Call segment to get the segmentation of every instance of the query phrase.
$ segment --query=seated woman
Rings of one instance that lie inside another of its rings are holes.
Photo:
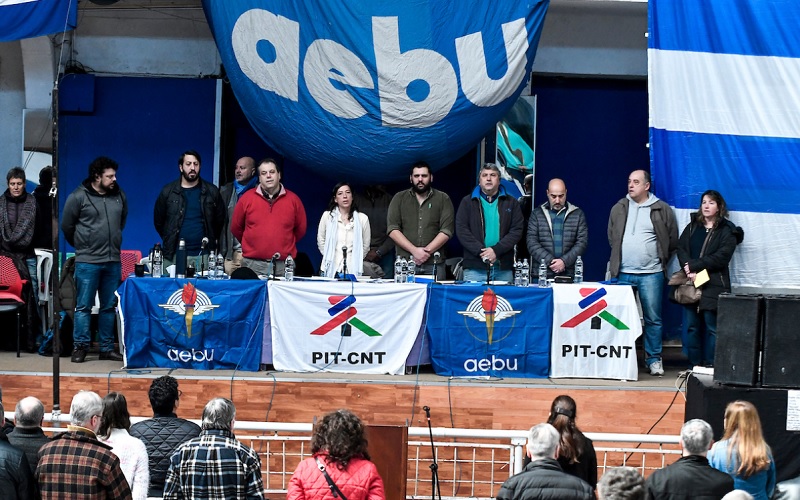
[[[330,499],[332,488],[337,488],[340,493],[338,499],[343,497],[349,500],[384,500],[385,495],[383,482],[367,451],[367,443],[364,426],[358,417],[348,410],[339,410],[328,414],[316,425],[313,431],[311,442],[313,456],[304,460],[299,464],[290,481],[287,493],[286,500],[317,500]]]
[[[342,248],[346,248],[346,273],[360,276],[363,272],[364,257],[369,250],[371,234],[369,220],[365,214],[358,212],[350,185],[344,182],[340,182],[334,187],[328,209],[323,213],[318,227],[317,242],[319,250],[322,254],[321,275],[332,278],[345,270],[345,256]]]
[[[708,455],[709,465],[732,476],[734,480],[734,488],[748,492],[757,500],[766,500],[772,497],[776,482],[776,468],[770,449],[763,436],[759,415],[752,403],[745,401],[735,401],[728,404],[724,417],[724,432],[723,439],[713,445]]]

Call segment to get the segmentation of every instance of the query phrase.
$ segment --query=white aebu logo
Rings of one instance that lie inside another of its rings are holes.
[[[458,77],[452,63],[440,53],[429,49],[414,49],[401,52],[397,17],[372,17],[372,30],[377,76],[377,85],[381,122],[385,127],[408,128],[425,128],[434,125],[447,116],[457,99],[460,80],[463,93],[470,102],[479,107],[493,106],[513,95],[525,78],[528,44],[525,19],[518,19],[501,25],[508,69],[500,79],[492,79],[488,74],[482,34],[472,33],[455,39]],[[262,9],[253,9],[243,13],[237,20],[232,32],[232,46],[235,57],[243,73],[260,88],[293,101],[298,102],[300,71],[300,23]],[[322,108],[338,117],[351,119],[366,116],[367,110],[347,88],[375,90],[374,78],[364,63],[355,53],[334,40],[316,39],[308,46],[302,66],[305,83],[312,97]],[[257,46],[264,42],[271,45],[270,61],[263,60]],[[416,90],[409,97],[409,87],[413,84]]]

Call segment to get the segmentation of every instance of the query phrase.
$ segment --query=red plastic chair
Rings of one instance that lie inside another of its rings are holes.
[[[135,272],[135,265],[141,261],[142,257],[141,251],[137,250],[121,250],[121,278],[123,282],[131,274]]]
[[[6,256],[0,256],[0,312],[6,312],[11,311],[16,312],[16,349],[17,357],[20,357],[21,314],[21,310],[25,310],[26,303],[22,298],[22,293],[23,287],[27,280],[22,280],[16,267],[12,259]]]

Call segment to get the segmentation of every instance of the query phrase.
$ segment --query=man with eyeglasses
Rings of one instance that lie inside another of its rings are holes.
[[[140,439],[144,442],[148,454],[150,474],[150,484],[148,496],[162,497],[170,457],[175,450],[182,444],[200,435],[201,430],[198,425],[190,421],[177,417],[176,413],[182,393],[178,388],[178,381],[170,376],[162,376],[153,381],[149,390],[149,398],[154,414],[153,418],[139,422],[130,427],[130,435]]]
[[[119,458],[111,451],[111,447],[98,441],[96,433],[100,425],[103,408],[102,400],[98,394],[88,391],[81,391],[74,396],[70,409],[71,423],[67,428],[67,432],[56,435],[53,440],[41,448],[39,462],[35,474],[43,500],[80,498],[87,499],[132,499],[132,494],[120,466]]]

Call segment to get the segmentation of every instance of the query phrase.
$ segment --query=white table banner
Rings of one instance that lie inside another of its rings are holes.
[[[625,285],[604,285],[597,283],[553,285],[554,308],[551,351],[551,377],[606,378],[628,380],[637,380],[638,374],[635,341],[642,333],[642,327],[632,288]]]
[[[273,342],[273,365],[279,370],[303,372],[324,371],[347,373],[401,374],[422,324],[426,305],[426,284],[387,284],[340,282],[293,282],[269,281],[268,294]]]

